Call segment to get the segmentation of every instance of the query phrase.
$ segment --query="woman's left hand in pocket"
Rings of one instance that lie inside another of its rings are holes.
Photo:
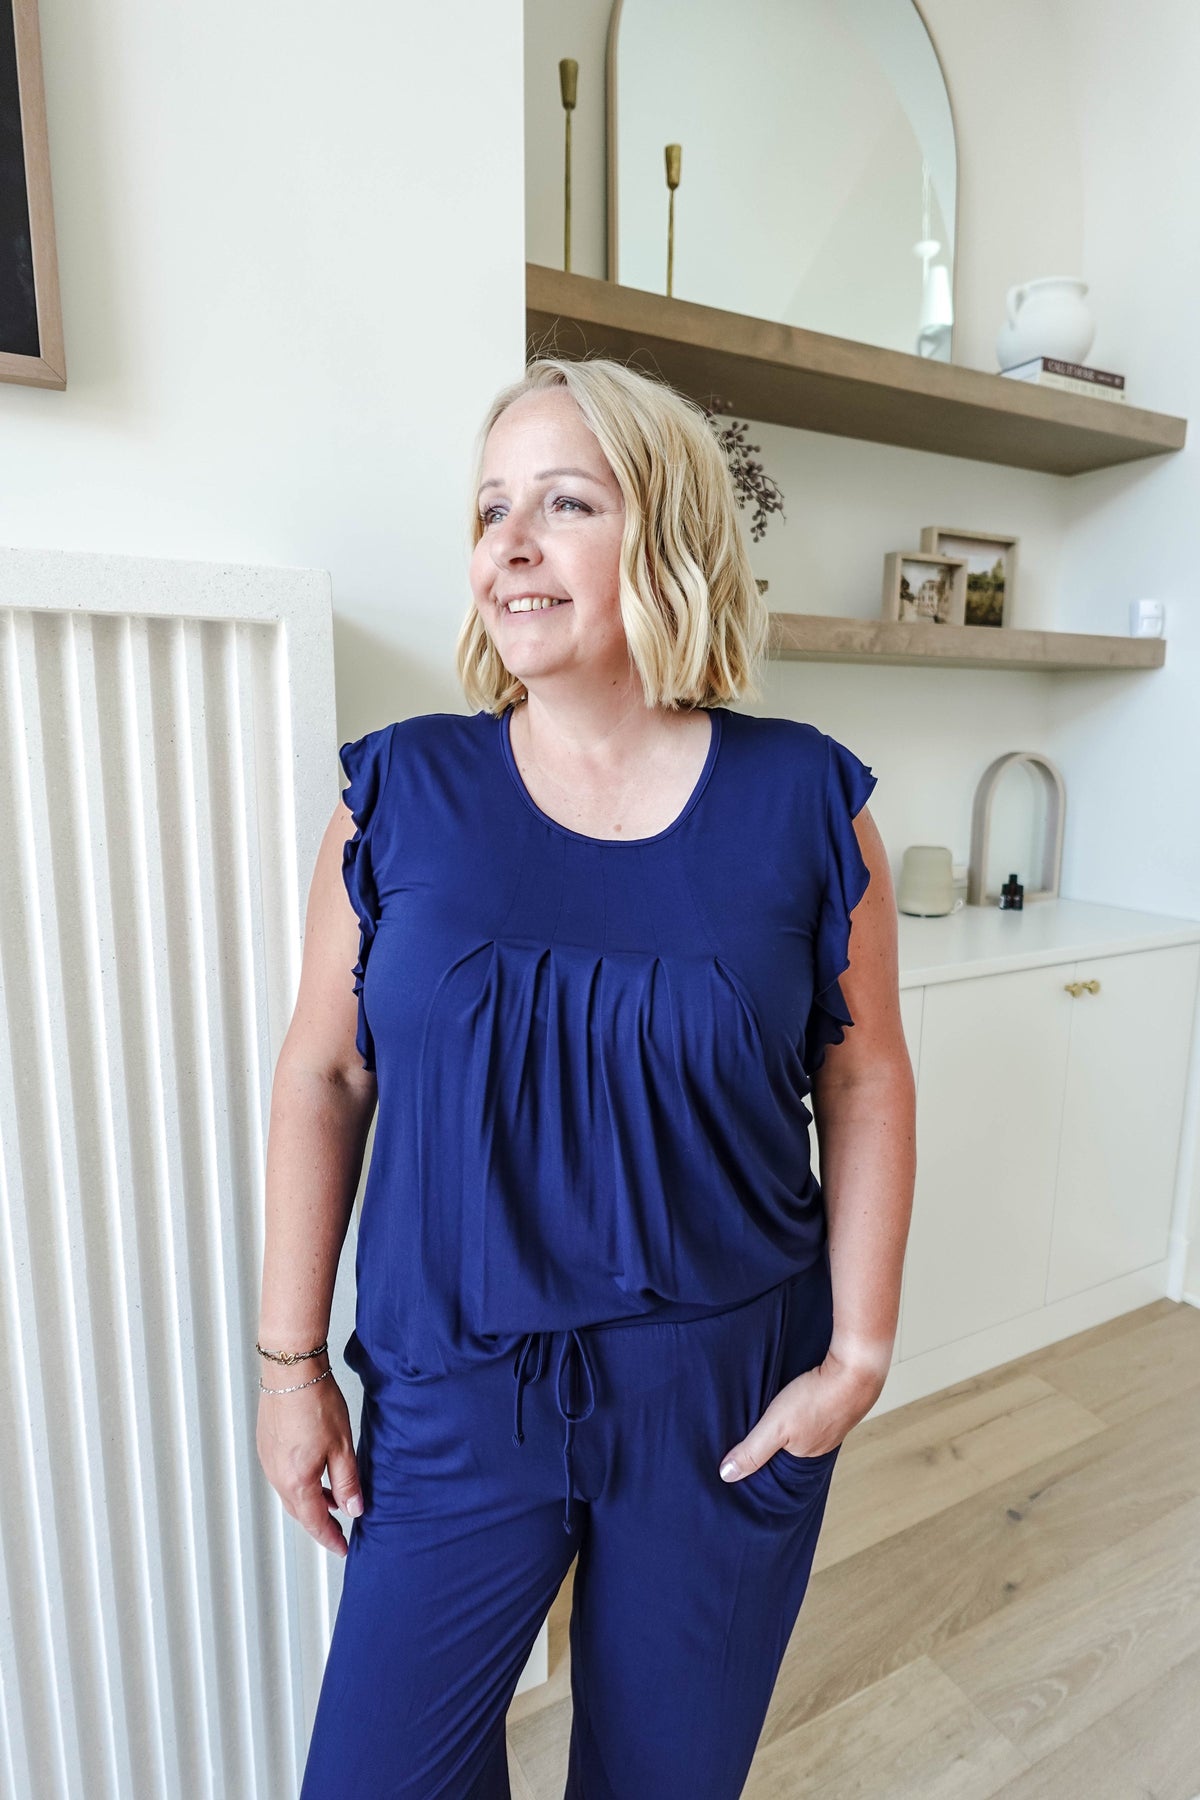
[[[853,1427],[873,1408],[884,1383],[875,1375],[828,1357],[820,1364],[798,1376],[779,1391],[749,1433],[726,1451],[719,1467],[722,1480],[730,1481],[742,1479],[764,1465],[781,1448],[798,1457],[818,1456],[839,1446]]]

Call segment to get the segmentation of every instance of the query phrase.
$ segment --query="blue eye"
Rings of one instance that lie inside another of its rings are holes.
[[[592,509],[587,504],[569,496],[557,496],[552,504],[556,508],[565,506],[577,509],[583,513],[590,513]],[[484,528],[492,523],[494,514],[502,513],[502,509],[497,505],[492,505],[481,510],[480,517]]]

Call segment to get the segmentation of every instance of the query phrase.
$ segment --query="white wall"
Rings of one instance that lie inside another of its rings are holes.
[[[451,654],[466,602],[466,492],[471,439],[493,390],[519,372],[523,355],[522,65],[520,0],[458,0],[433,7],[286,0],[165,7],[154,0],[39,0],[69,386],[60,393],[0,387],[0,539],[5,543],[320,567],[331,571],[337,616],[339,730],[350,736],[407,712],[462,705]]]
[[[1073,83],[1087,180],[1083,218],[1083,262],[1100,326],[1090,361],[1126,372],[1133,397],[1146,406],[1191,418],[1191,447],[1180,455],[1077,479],[1069,485],[1059,613],[1065,629],[1126,631],[1129,600],[1156,596],[1167,603],[1165,670],[1147,681],[1066,682],[1057,689],[1054,722],[1062,754],[1079,767],[1072,871],[1078,888],[1115,903],[1200,913],[1200,836],[1195,829],[1200,758],[1200,617],[1196,605],[1200,550],[1196,457],[1200,430],[1200,371],[1194,353],[1200,238],[1184,223],[1200,200],[1200,121],[1196,117],[1194,72],[1200,57],[1200,14],[1190,0],[1153,0],[1151,31],[1131,28],[1124,9],[1106,0],[1054,0],[1064,19],[1074,22]]]
[[[1125,630],[1128,600],[1154,596],[1166,602],[1166,667],[1150,679],[1065,682],[1054,695],[1053,730],[1058,757],[1074,774],[1069,842],[1073,892],[1155,910],[1200,917],[1200,833],[1196,832],[1200,757],[1200,625],[1196,592],[1200,542],[1196,461],[1200,438],[1200,373],[1194,352],[1200,245],[1191,221],[1200,197],[1200,124],[1195,103],[1195,71],[1200,59],[1200,14],[1190,0],[1156,0],[1134,20],[1115,0],[1054,0],[1071,45],[1071,83],[1084,168],[1083,264],[1101,326],[1090,359],[1126,372],[1131,392],[1143,405],[1189,418],[1189,449],[1131,472],[1101,472],[1070,484],[1059,613],[1067,629]],[[1187,1291],[1200,1296],[1200,1198],[1193,1166],[1193,1211]]]

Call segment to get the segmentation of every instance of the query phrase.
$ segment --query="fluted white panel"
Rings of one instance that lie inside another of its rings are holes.
[[[0,1792],[17,1800],[291,1800],[296,1793],[342,1570],[287,1517],[260,1472],[255,1447],[263,1175],[271,1077],[296,991],[304,910],[313,859],[337,795],[329,577],[321,572],[0,549],[0,1040],[0,1438],[7,1451],[0,1529]],[[329,1341],[336,1354],[352,1325],[353,1226],[343,1256]]]

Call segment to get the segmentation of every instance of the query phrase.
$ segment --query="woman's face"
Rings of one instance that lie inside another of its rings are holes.
[[[618,599],[618,571],[625,512],[620,488],[596,439],[567,390],[556,388],[526,394],[503,411],[487,437],[478,505],[484,529],[471,558],[470,577],[476,607],[506,669],[528,685],[546,677],[581,672],[607,683],[628,680],[631,668]],[[545,609],[510,612],[506,602],[523,596],[558,599],[564,603]]]

